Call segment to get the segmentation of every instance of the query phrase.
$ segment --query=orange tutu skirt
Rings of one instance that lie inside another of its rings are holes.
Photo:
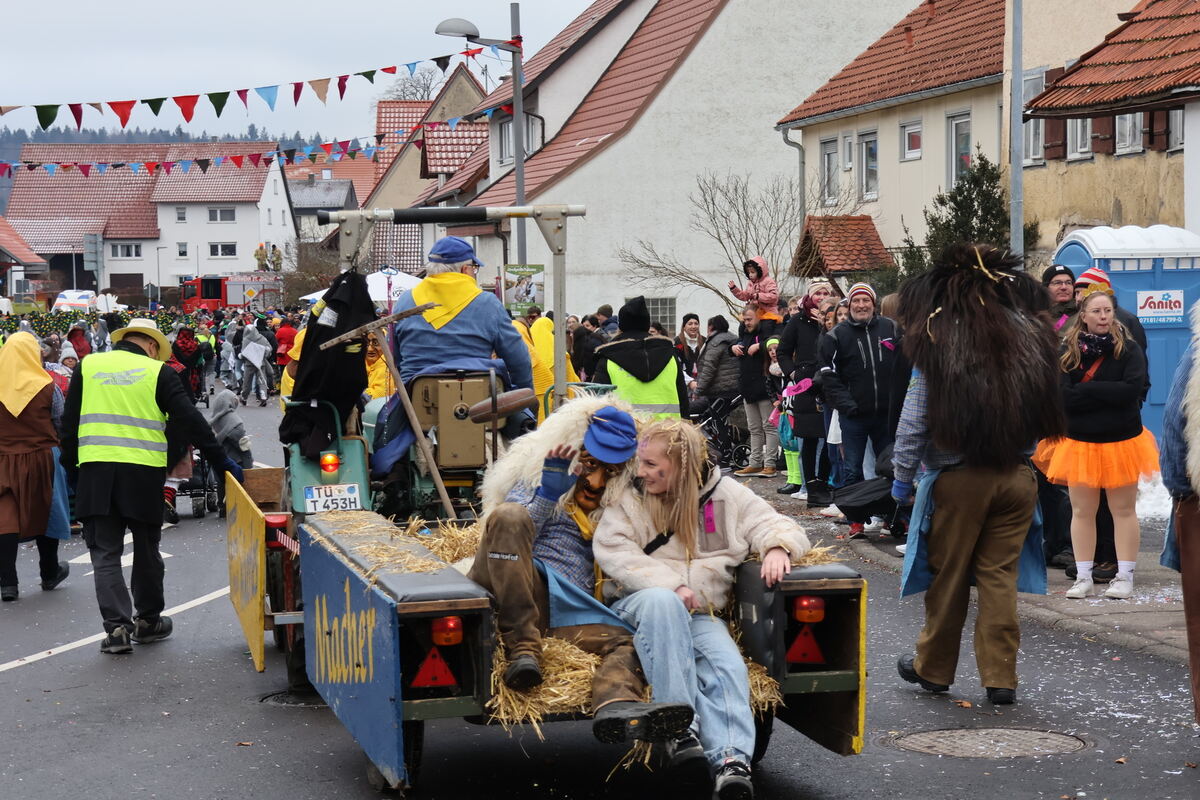
[[[1130,485],[1152,477],[1159,472],[1159,453],[1153,434],[1144,428],[1140,435],[1127,440],[1107,443],[1092,443],[1065,438],[1040,441],[1032,461],[1052,483],[1064,485],[1084,486],[1099,489],[1111,489]]]

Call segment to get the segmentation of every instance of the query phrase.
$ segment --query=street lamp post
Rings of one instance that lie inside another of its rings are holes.
[[[165,246],[158,246],[156,249],[156,291],[157,297],[156,301],[159,308],[161,308],[161,251],[168,248]]]

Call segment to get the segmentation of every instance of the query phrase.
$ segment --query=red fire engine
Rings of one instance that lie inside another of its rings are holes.
[[[202,308],[214,311],[218,308],[253,306],[262,309],[272,306],[281,306],[283,298],[282,278],[276,274],[259,272],[224,276],[202,276],[181,282],[183,311],[190,314]]]

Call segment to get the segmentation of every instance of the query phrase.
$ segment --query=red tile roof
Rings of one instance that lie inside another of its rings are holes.
[[[458,123],[453,130],[447,124],[424,130],[424,146],[422,150],[422,178],[430,178],[439,175],[452,175],[471,156],[481,143],[487,143],[489,122],[463,122]]]
[[[47,262],[33,251],[29,245],[4,217],[0,216],[0,261],[6,262],[12,259],[24,266],[45,265]]]
[[[411,138],[412,134],[407,132],[402,138],[393,132],[399,130],[408,131],[419,122],[423,121],[432,105],[431,100],[379,100],[377,106],[376,134],[386,134],[381,143],[386,149],[379,152],[379,159],[375,165],[375,182],[382,178],[401,149],[404,142]],[[367,193],[360,196],[365,200]]]
[[[422,237],[422,226],[415,224],[376,225],[372,241],[372,264],[378,267],[388,265],[410,274],[415,274],[424,268],[424,257]]]
[[[914,10],[780,121],[778,125],[794,126],[800,122],[811,124],[814,118],[835,118],[848,115],[865,106],[897,99],[916,93],[948,87],[968,81],[993,78],[998,82],[1003,71],[1005,27],[1005,0],[923,0]]]
[[[894,266],[894,260],[883,244],[872,218],[866,215],[840,216],[810,216],[806,218],[804,232],[792,262],[791,273],[804,276],[862,271]]]
[[[526,90],[552,72],[560,63],[564,62],[574,46],[583,42],[588,34],[602,26],[633,0],[596,0],[536,53],[522,64],[523,77]],[[509,103],[513,96],[511,81],[506,81],[480,102],[473,113],[477,113]]]
[[[526,198],[532,199],[604,149],[628,130],[686,57],[728,0],[659,0],[556,136],[527,160],[525,167]],[[514,178],[511,171],[471,201],[471,205],[508,205],[515,202]]]
[[[101,218],[55,217],[50,219],[24,219],[10,218],[9,222],[29,244],[33,249],[47,254],[70,253],[83,253],[84,234],[104,233],[107,219]],[[145,238],[151,238],[148,234]]]
[[[247,161],[241,169],[229,160],[218,166],[211,166],[205,173],[193,166],[187,174],[177,167],[168,174],[156,172],[157,179],[150,200],[155,203],[194,202],[257,203],[262,197],[269,169],[255,167]],[[254,142],[181,143],[169,145],[166,161],[270,152],[277,150],[279,143],[271,141]]]
[[[476,183],[488,175],[490,164],[490,150],[489,141],[485,138],[459,167],[452,177],[439,187],[435,184],[413,205],[422,205],[432,200],[442,200],[464,191],[472,193],[471,189]]]
[[[375,184],[377,163],[360,154],[353,160],[345,156],[340,161],[330,161],[324,153],[318,150],[316,163],[305,159],[284,167],[285,174],[289,180],[305,180],[310,174],[314,175],[320,180],[323,169],[330,169],[333,179],[353,181],[356,196],[361,204],[368,197]]]
[[[1038,116],[1073,116],[1082,111],[1094,112],[1151,106],[1155,104],[1181,104],[1185,96],[1195,96],[1200,79],[1200,5],[1193,0],[1143,0],[1134,10],[1121,17],[1130,19],[1105,37],[1104,42],[1083,56],[1048,88],[1027,105],[1027,113]]]

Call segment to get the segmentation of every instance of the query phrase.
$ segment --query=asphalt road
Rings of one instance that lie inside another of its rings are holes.
[[[0,717],[5,745],[0,753],[0,798],[16,800],[71,797],[372,798],[360,749],[328,709],[280,706],[261,699],[286,685],[282,659],[269,648],[267,673],[255,674],[228,601],[223,526],[212,514],[206,520],[187,519],[164,534],[168,607],[189,605],[175,614],[175,635],[122,658],[98,652],[100,626],[83,545],[77,537],[64,547],[64,558],[84,557],[63,587],[49,594],[37,589],[36,555],[23,549],[19,564],[24,596],[0,608]],[[1192,721],[1184,667],[1025,623],[1020,658],[1019,705],[997,711],[987,704],[974,669],[968,633],[958,681],[949,695],[928,696],[897,679],[895,657],[910,647],[922,622],[921,598],[897,600],[898,577],[866,563],[851,561],[870,579],[868,744],[862,756],[847,758],[831,755],[781,724],[755,775],[760,797],[769,798],[1175,798],[1200,798],[1200,741]],[[597,744],[585,723],[549,725],[545,743],[532,734],[446,721],[428,725],[419,796],[433,798],[595,798],[674,796],[668,776],[633,771],[606,778],[625,748]],[[1010,758],[960,758],[909,752],[892,744],[901,734],[946,729],[962,731],[952,738],[965,743],[978,728],[1065,732],[1084,741],[1083,749],[1066,755]],[[279,412],[274,408],[243,410],[259,462],[280,464],[275,435]]]

